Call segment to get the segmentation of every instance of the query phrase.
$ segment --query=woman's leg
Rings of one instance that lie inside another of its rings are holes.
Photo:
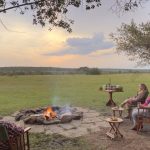
[[[143,112],[143,110],[141,109],[139,109],[139,113],[138,112],[138,109],[136,107],[134,110],[133,108],[132,114],[133,126],[136,127],[137,123],[137,119],[138,113],[139,115],[143,114],[141,115],[146,115],[147,113],[148,112]]]
[[[122,102],[120,106],[123,107],[132,99],[130,98],[128,99],[127,99]]]
[[[133,109],[132,113],[132,117],[133,125],[135,128],[137,120],[138,110],[136,107],[135,109]]]

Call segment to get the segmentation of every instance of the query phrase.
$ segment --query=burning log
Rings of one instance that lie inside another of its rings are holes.
[[[45,113],[43,113],[46,120],[50,120],[57,117],[57,113],[53,111],[51,107],[49,107],[43,112]]]
[[[23,123],[30,124],[40,124],[38,125],[43,124],[44,118],[40,116],[30,116],[28,117],[23,120],[25,122]]]

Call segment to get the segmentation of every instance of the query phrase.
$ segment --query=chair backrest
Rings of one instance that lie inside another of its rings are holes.
[[[0,125],[0,140],[2,141],[6,141],[10,138],[8,138],[8,134],[6,128],[2,125]]]
[[[10,148],[8,149],[15,150],[27,150],[25,149],[29,150],[30,149],[29,140],[29,133],[28,133],[31,128],[29,127],[25,129],[24,128],[24,132],[19,134],[20,135],[15,135],[15,136],[10,138],[8,135],[8,133],[7,129],[4,125],[0,124],[0,141],[4,142],[5,144],[8,143],[7,145],[4,145]],[[0,149],[1,150],[1,146]]]

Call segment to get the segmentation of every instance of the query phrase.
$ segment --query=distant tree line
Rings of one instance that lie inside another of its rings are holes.
[[[14,75],[49,75],[70,74],[87,74],[87,75],[89,74],[94,75],[99,74],[101,73],[100,69],[96,68],[80,67],[82,68],[63,68],[47,67],[0,67],[0,75],[11,75],[9,76]]]
[[[106,74],[119,73],[142,73],[144,72],[149,73],[150,71],[150,70],[146,69],[111,69],[107,68],[103,69],[95,68],[84,67],[76,68],[65,68],[47,67],[0,67],[0,75],[7,75],[11,76],[16,75],[55,75],[72,74],[77,74],[94,75]]]

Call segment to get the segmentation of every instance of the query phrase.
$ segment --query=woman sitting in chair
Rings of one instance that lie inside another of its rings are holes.
[[[131,112],[131,107],[133,106],[137,106],[137,104],[139,101],[142,105],[144,103],[149,93],[146,85],[142,83],[139,85],[139,90],[137,94],[137,96],[131,97],[125,100],[121,105],[121,107],[122,107],[126,106],[128,110],[128,115],[124,118],[129,118],[131,113],[130,110]]]
[[[2,134],[6,131],[0,131],[0,150],[7,150],[11,149],[9,147],[8,139],[10,139],[12,139],[12,142],[16,143],[15,142],[15,137],[16,137],[24,132],[24,130],[20,127],[16,126],[14,123],[10,123],[5,121],[0,121],[0,127],[1,127],[0,129],[2,130],[6,130],[7,132],[7,134],[6,135]],[[8,135],[8,137],[7,141],[6,138],[6,137]],[[5,137],[4,137],[5,139],[4,141],[3,138],[3,137],[4,135]]]
[[[150,116],[150,111],[148,110],[149,111],[144,110],[143,112],[143,109],[139,109],[139,113],[138,110],[138,108],[134,108],[136,109],[133,109],[132,116],[133,123],[133,127],[130,129],[135,130],[137,130],[137,116],[141,114],[144,116]],[[148,97],[145,102],[144,104],[141,104],[137,107],[142,108],[150,108],[150,97]],[[143,124],[142,127],[143,129]]]

